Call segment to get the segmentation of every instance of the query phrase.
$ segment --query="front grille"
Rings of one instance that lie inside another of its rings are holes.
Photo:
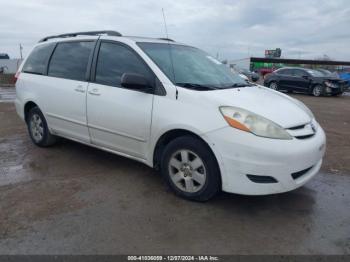
[[[301,129],[305,127],[305,125],[298,125],[300,126],[296,126],[288,128],[288,129],[293,130]]]
[[[294,137],[298,139],[305,139],[310,138],[315,135],[316,131],[316,129],[314,125],[310,122],[305,124],[291,127],[287,128],[288,133]]]
[[[247,174],[247,176],[252,182],[259,183],[277,183],[278,181],[273,177],[269,176],[265,176],[251,175]]]
[[[306,139],[314,136],[314,134],[310,134],[311,135],[298,136],[294,136],[298,139]]]
[[[305,174],[310,170],[311,170],[313,166],[312,166],[308,168],[297,172],[291,174],[292,178],[295,180],[299,178]]]

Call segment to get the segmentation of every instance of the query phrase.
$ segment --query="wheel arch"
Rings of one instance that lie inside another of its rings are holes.
[[[216,163],[218,167],[218,170],[220,170],[219,162],[213,150],[210,146],[208,142],[206,141],[200,136],[192,131],[190,131],[186,129],[173,129],[167,131],[160,136],[157,141],[154,147],[153,154],[153,167],[158,170],[159,168],[161,155],[165,148],[167,144],[168,144],[175,139],[179,137],[186,136],[191,136],[196,138],[203,142],[207,147],[208,148],[215,158]],[[221,179],[221,174],[220,177]]]
[[[38,106],[35,102],[31,101],[27,101],[24,106],[24,118],[27,123],[27,117],[30,110],[35,107],[39,107]]]

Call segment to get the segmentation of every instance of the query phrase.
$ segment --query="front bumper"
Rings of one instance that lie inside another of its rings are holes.
[[[283,140],[263,138],[258,136],[229,127],[206,133],[203,137],[210,145],[216,156],[220,167],[222,182],[222,190],[228,192],[249,195],[261,195],[285,192],[295,189],[303,185],[318,173],[322,163],[322,159],[325,151],[325,144],[326,140],[324,132],[319,125],[316,134],[310,138],[302,139]],[[271,177],[278,182],[268,183],[253,182],[247,175]],[[297,178],[291,175],[297,173]]]
[[[328,95],[335,95],[343,93],[345,90],[346,92],[346,88],[345,86],[333,87],[326,87],[328,86],[324,87],[324,93]]]

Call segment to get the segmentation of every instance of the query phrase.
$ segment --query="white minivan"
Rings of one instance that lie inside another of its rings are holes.
[[[93,31],[59,35],[44,38],[37,44],[23,63],[16,76],[16,111],[27,124],[30,137],[35,144],[42,147],[53,145],[58,137],[63,137],[139,161],[151,167],[159,169],[166,182],[176,194],[187,199],[201,201],[208,200],[221,190],[234,193],[250,195],[260,195],[286,192],[302,186],[320,170],[325,149],[325,134],[310,110],[302,103],[286,95],[246,81],[208,54],[196,48],[167,39],[156,39],[124,36],[114,31]]]

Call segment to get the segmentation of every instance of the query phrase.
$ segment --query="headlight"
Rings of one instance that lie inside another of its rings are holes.
[[[329,81],[325,81],[324,84],[328,87],[332,87],[333,88],[337,86],[333,83]]]
[[[244,131],[250,132],[258,136],[277,139],[292,139],[292,137],[281,127],[275,123],[263,117],[243,109],[229,106],[221,106],[219,109],[225,119],[230,126]]]

